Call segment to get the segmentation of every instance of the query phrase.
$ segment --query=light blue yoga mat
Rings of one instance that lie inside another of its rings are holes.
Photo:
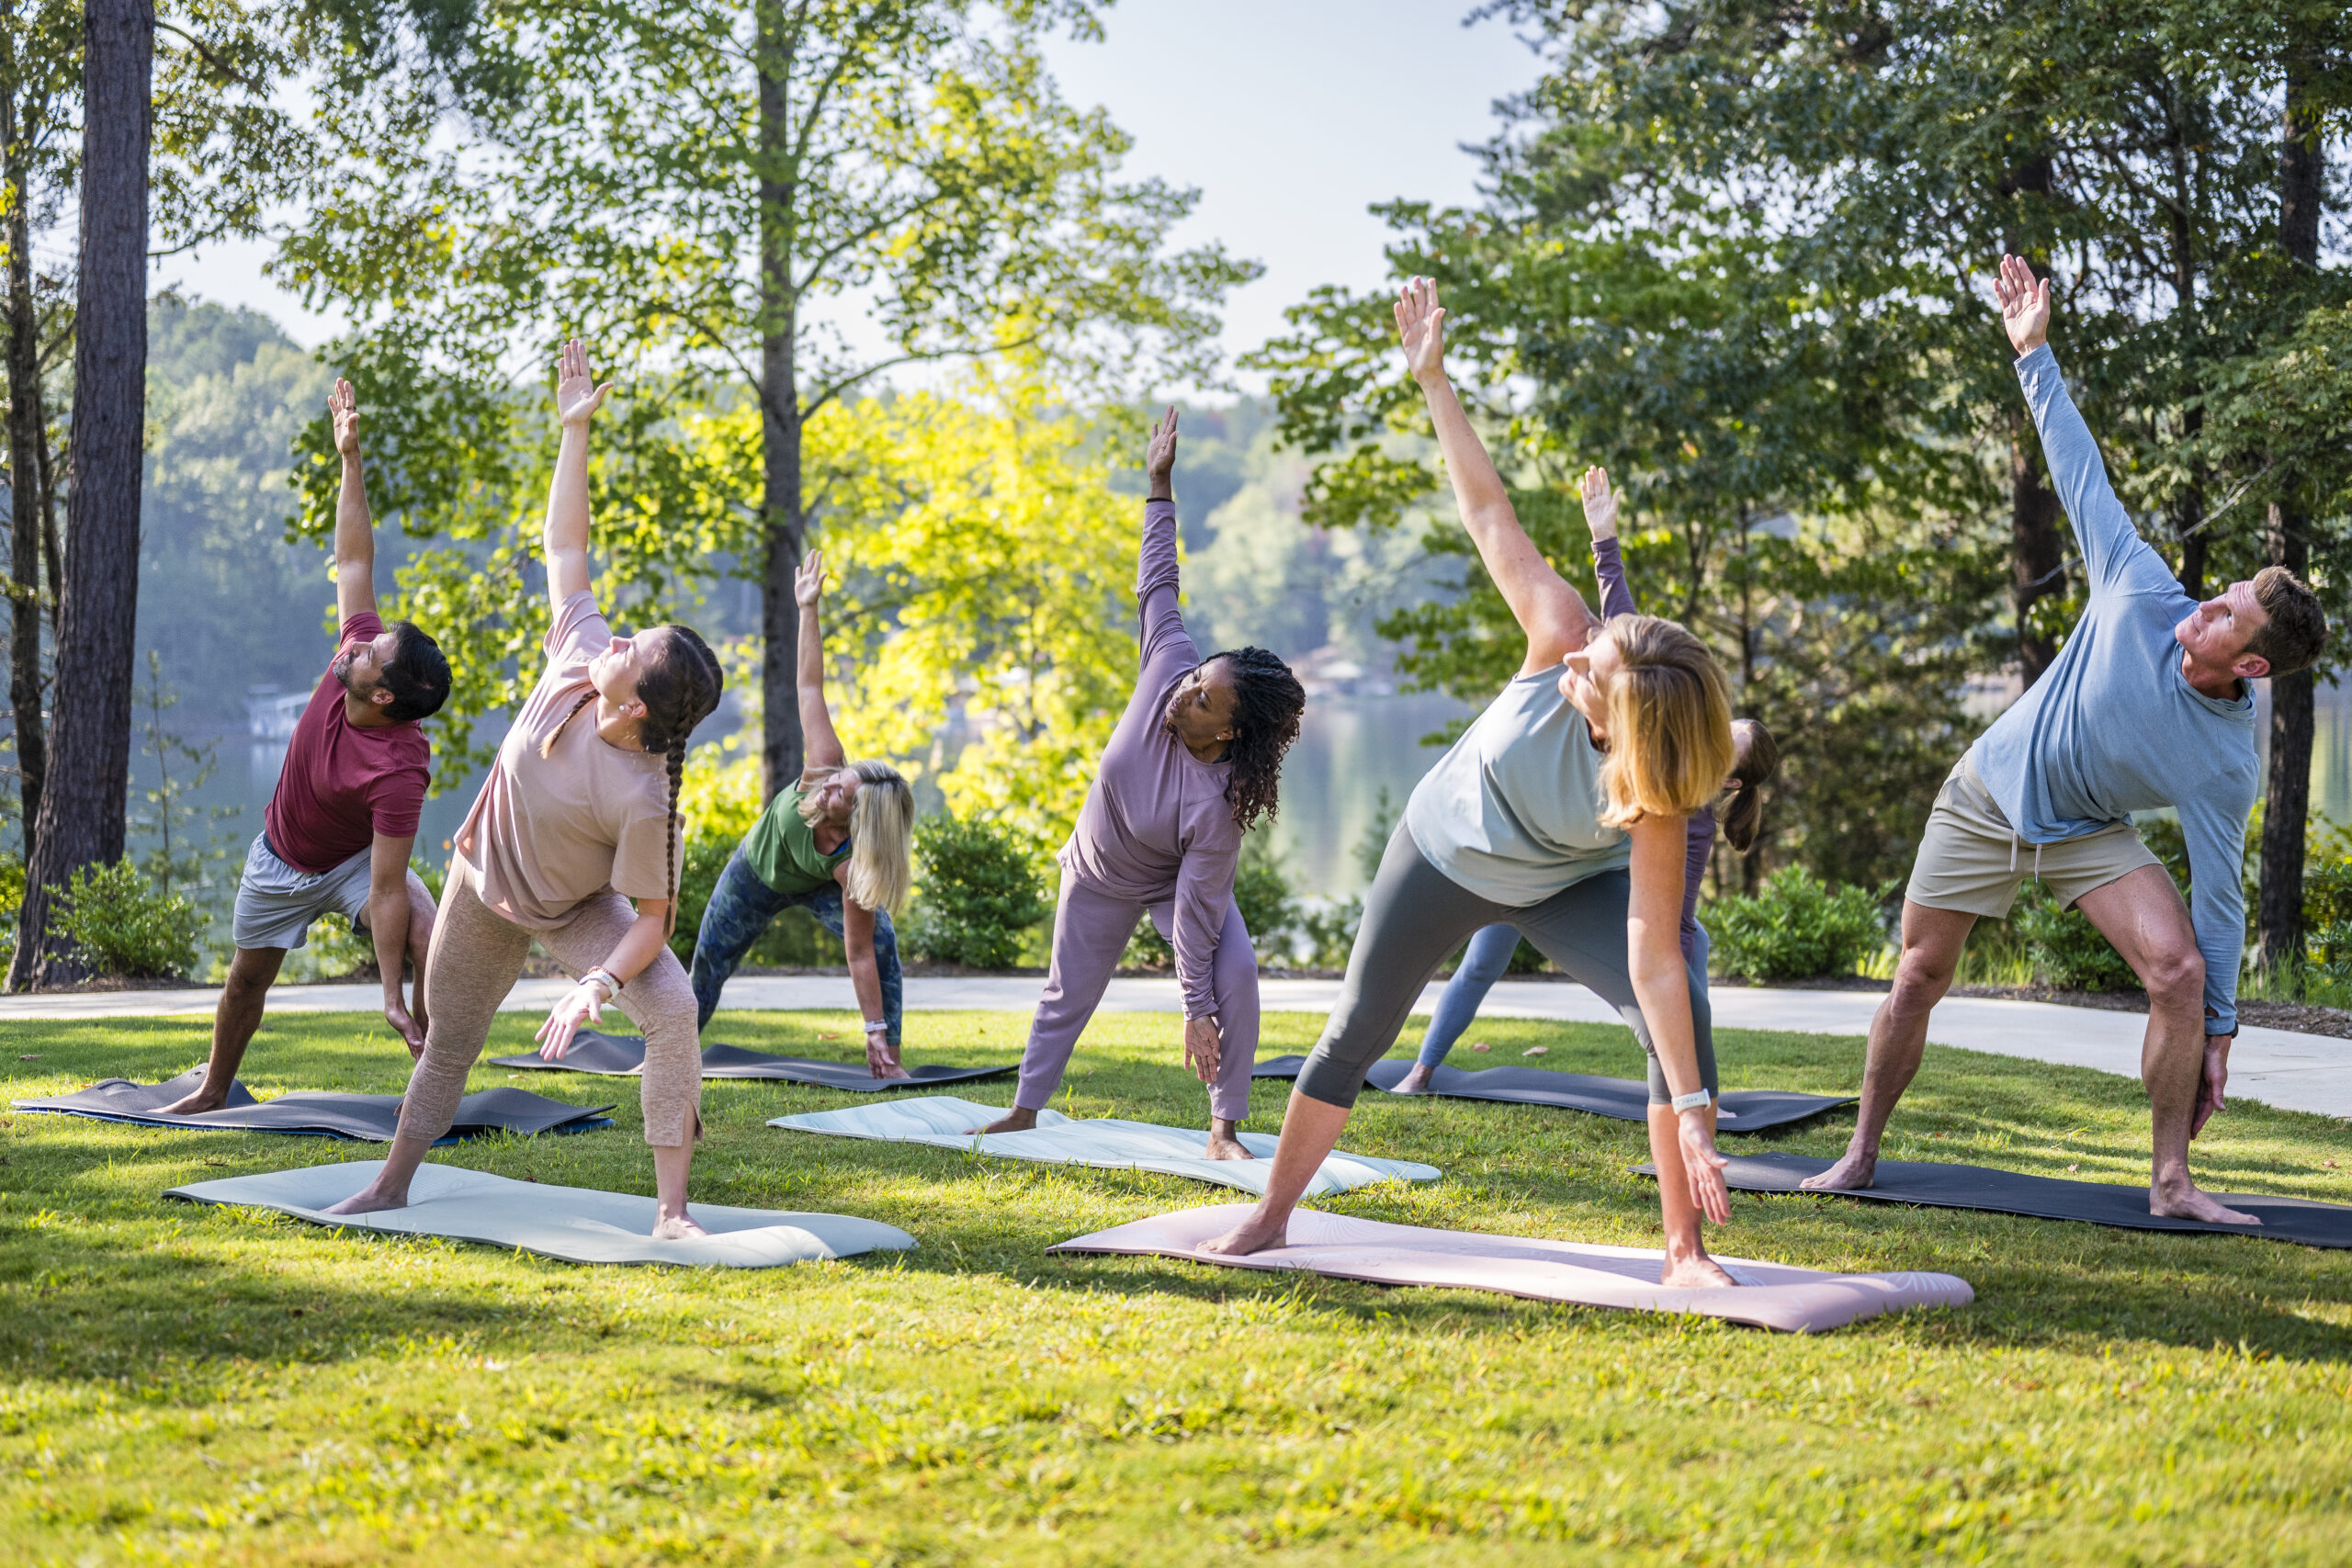
[[[934,1145],[1011,1158],[1110,1169],[1145,1170],[1193,1179],[1263,1195],[1278,1138],[1271,1134],[1240,1133],[1238,1139],[1259,1158],[1223,1162],[1204,1156],[1205,1132],[1114,1119],[1073,1119],[1050,1110],[1040,1111],[1036,1127],[1029,1131],[976,1135],[969,1131],[1004,1115],[1004,1108],[982,1105],[949,1096],[930,1096],[775,1118],[767,1124],[797,1132]],[[1430,1181],[1443,1174],[1430,1165],[1333,1152],[1308,1185],[1306,1195],[1319,1196],[1391,1180]]]
[[[382,1164],[365,1160],[190,1183],[164,1194],[185,1201],[272,1210],[325,1226],[394,1234],[432,1235],[519,1249],[571,1262],[764,1268],[846,1257],[873,1250],[914,1248],[916,1238],[895,1226],[849,1216],[737,1208],[689,1201],[689,1213],[710,1235],[659,1241],[650,1235],[658,1212],[654,1198],[518,1180],[431,1162],[417,1170],[408,1207],[362,1215],[331,1215],[322,1212],[367,1186]]]

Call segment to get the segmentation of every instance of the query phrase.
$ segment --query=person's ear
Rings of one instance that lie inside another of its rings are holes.
[[[395,694],[389,691],[380,682],[369,690],[368,700],[371,705],[379,706],[388,706],[396,700]]]
[[[2271,668],[2269,660],[2263,656],[2248,653],[2243,653],[2231,663],[2231,674],[2241,679],[2259,679],[2268,675]]]

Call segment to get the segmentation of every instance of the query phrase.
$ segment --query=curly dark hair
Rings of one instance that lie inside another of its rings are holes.
[[[1279,772],[1283,759],[1298,736],[1306,694],[1288,665],[1272,651],[1253,646],[1217,653],[1203,663],[1227,660],[1234,677],[1235,705],[1231,720],[1236,733],[1227,753],[1231,768],[1224,792],[1237,826],[1246,832],[1262,818],[1272,819],[1278,811]]]

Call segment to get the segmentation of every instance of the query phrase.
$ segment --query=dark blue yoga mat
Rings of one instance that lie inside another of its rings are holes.
[[[17,1111],[62,1114],[174,1130],[225,1130],[333,1137],[376,1143],[390,1142],[397,1128],[401,1096],[296,1090],[267,1100],[257,1100],[240,1083],[233,1083],[222,1109],[195,1115],[164,1116],[159,1111],[201,1086],[204,1069],[198,1066],[166,1083],[141,1085],[121,1078],[105,1079],[70,1095],[15,1101]],[[557,1101],[508,1086],[468,1095],[461,1101],[450,1133],[441,1144],[495,1131],[520,1134],[583,1133],[614,1125],[603,1113],[613,1106],[585,1107]]]
[[[817,1060],[772,1055],[726,1044],[713,1044],[702,1050],[703,1078],[773,1080],[864,1093],[925,1089],[1003,1076],[1017,1071],[1017,1064],[978,1068],[956,1068],[934,1065],[910,1067],[908,1079],[874,1078],[864,1061]],[[495,1058],[491,1065],[519,1070],[571,1071],[604,1076],[634,1076],[642,1071],[644,1039],[582,1031],[562,1060],[549,1062],[535,1053]]]
[[[1440,1066],[1428,1092],[1430,1096],[1555,1107],[1629,1121],[1645,1121],[1649,1100],[1646,1082],[1503,1065],[1473,1072]],[[1767,1090],[1724,1091],[1718,1101],[1718,1131],[1726,1134],[1754,1134],[1803,1122],[1854,1102],[1853,1099]],[[1405,1077],[1412,1064],[1408,1059],[1394,1058],[1375,1063],[1365,1079],[1370,1086],[1389,1091]],[[1287,1055],[1258,1063],[1252,1077],[1295,1079],[1306,1059],[1304,1055]]]

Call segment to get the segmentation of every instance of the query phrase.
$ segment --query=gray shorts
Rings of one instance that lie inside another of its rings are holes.
[[[371,885],[371,850],[363,851],[323,874],[306,873],[282,861],[268,845],[266,834],[257,834],[250,846],[238,886],[232,924],[232,941],[237,949],[298,949],[305,945],[309,926],[322,915],[339,912],[352,919],[355,932],[364,932],[368,901]]]

